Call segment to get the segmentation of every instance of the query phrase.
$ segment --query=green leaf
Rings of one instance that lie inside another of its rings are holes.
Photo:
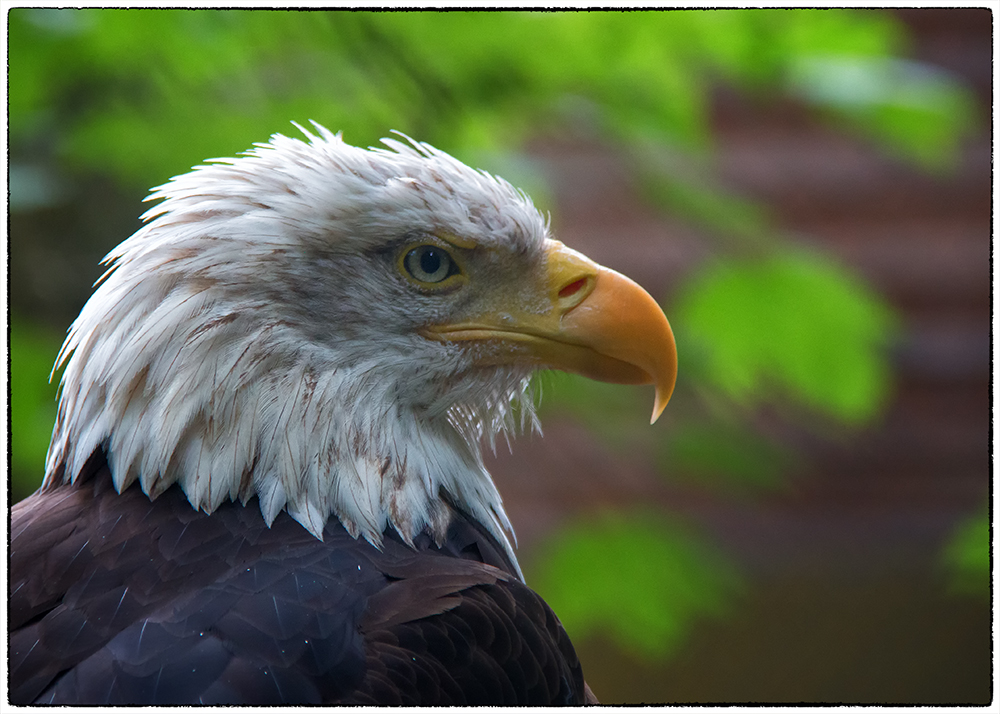
[[[989,600],[991,590],[990,535],[990,524],[988,508],[984,507],[961,524],[948,543],[943,554],[945,565],[951,574],[951,589],[955,592],[974,596]]]
[[[756,244],[768,241],[774,234],[768,211],[761,204],[749,201],[712,185],[712,181],[697,166],[692,156],[660,144],[635,147],[632,156],[640,175],[642,189],[647,199],[679,218],[688,220],[724,239],[738,238],[746,242]]]
[[[620,645],[642,656],[657,658],[668,656],[680,646],[697,618],[725,616],[741,581],[726,559],[691,533],[654,514],[646,513],[611,513],[570,526],[549,542],[545,554],[536,560],[529,583],[548,601],[573,639],[604,632]]]
[[[736,492],[754,493],[779,489],[785,484],[784,476],[794,463],[794,456],[782,447],[757,435],[741,423],[701,423],[683,422],[676,425],[660,449],[659,458],[663,471],[675,478],[682,477],[694,480],[706,487],[725,490],[729,494]]]
[[[946,168],[957,158],[960,142],[974,126],[974,95],[957,78],[935,67],[914,62],[882,57],[834,56],[808,54],[797,57],[790,65],[788,82],[791,90],[844,122],[851,128],[877,140],[890,151],[929,169]]]
[[[673,318],[679,344],[687,344],[696,372],[710,384],[738,402],[751,405],[788,398],[827,415],[854,424],[874,417],[888,395],[890,368],[885,350],[894,335],[895,322],[889,307],[865,285],[833,261],[808,252],[794,251],[751,260],[724,259],[707,265],[685,285],[676,303]]]
[[[869,57],[885,56],[903,51],[906,37],[904,27],[891,13],[868,10],[842,10],[809,9],[796,11],[780,10],[767,10],[757,18],[772,28],[772,41],[776,43],[781,56],[796,57],[812,53],[818,54]]]

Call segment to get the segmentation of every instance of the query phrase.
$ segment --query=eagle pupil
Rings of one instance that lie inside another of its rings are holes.
[[[407,252],[403,261],[403,267],[408,274],[418,281],[426,284],[442,282],[457,272],[452,259],[446,250],[430,245],[424,245],[413,248]]]
[[[438,252],[431,248],[427,248],[420,257],[420,266],[423,272],[429,276],[436,276],[436,274],[441,267],[442,259]]]

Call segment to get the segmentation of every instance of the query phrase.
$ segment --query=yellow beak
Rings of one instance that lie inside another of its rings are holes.
[[[625,384],[655,384],[655,400],[651,423],[657,420],[670,398],[676,381],[677,361],[675,342],[668,320],[654,299],[633,281],[596,263],[559,242],[550,240],[547,244],[541,291],[545,294],[527,304],[511,304],[511,298],[503,298],[487,312],[470,321],[429,327],[424,334],[434,339],[451,342],[475,342],[476,361],[481,364],[520,362],[577,373],[601,381]]]

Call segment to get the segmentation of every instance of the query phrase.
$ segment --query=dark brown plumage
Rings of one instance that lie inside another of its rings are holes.
[[[10,624],[11,703],[172,704],[220,703],[235,704],[509,704],[584,703],[584,686],[580,666],[565,632],[550,608],[518,579],[496,540],[464,516],[454,520],[440,548],[424,535],[412,550],[387,530],[382,551],[349,536],[337,522],[329,523],[320,542],[283,512],[268,529],[256,503],[227,503],[211,515],[193,510],[181,490],[174,486],[153,503],[134,485],[120,495],[114,491],[106,461],[98,452],[76,484],[48,489],[16,505],[12,514]]]

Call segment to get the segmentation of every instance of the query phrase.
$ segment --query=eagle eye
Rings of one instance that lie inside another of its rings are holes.
[[[442,287],[452,282],[449,278],[461,275],[461,271],[457,263],[450,253],[439,245],[429,243],[410,247],[403,252],[401,266],[407,276],[422,286],[435,288]]]

